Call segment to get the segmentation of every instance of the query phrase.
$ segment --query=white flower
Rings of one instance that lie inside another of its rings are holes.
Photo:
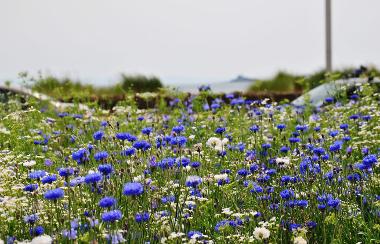
[[[53,241],[51,237],[47,235],[40,235],[42,236],[38,236],[32,239],[31,244],[51,244]]]
[[[191,140],[193,140],[195,137],[195,135],[190,135],[189,138]]]
[[[301,236],[299,236],[294,239],[294,244],[307,244],[307,241]]]
[[[269,238],[270,234],[270,231],[264,227],[256,227],[253,233],[254,237],[259,240],[261,240]]]
[[[220,174],[214,175],[214,179],[217,181],[221,180],[225,180],[229,177],[228,176],[225,172],[224,174]]]
[[[32,160],[28,161],[27,161],[23,163],[23,166],[27,167],[31,167],[35,165],[36,163],[36,161]]]
[[[219,138],[215,137],[211,137],[207,140],[206,144],[207,146],[215,148],[215,147],[220,146],[221,146],[222,142]]]

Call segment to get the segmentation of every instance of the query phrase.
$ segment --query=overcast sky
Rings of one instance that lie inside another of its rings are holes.
[[[191,82],[205,82],[230,79],[240,74],[252,77],[268,77],[280,69],[300,73],[306,73],[318,70],[324,66],[324,0],[133,0],[108,1],[102,0],[66,0],[62,1],[42,0],[0,0],[0,79],[14,79],[20,71],[49,73],[62,76],[68,76],[99,84],[115,81],[121,72],[156,75],[168,83]],[[380,67],[380,0],[333,0],[333,62],[335,67],[365,64],[374,64]]]

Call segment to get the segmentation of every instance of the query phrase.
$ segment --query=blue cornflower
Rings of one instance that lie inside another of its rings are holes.
[[[183,130],[184,132],[185,127],[182,125],[178,125],[180,126],[176,126],[172,128],[172,131],[178,134],[180,134]]]
[[[337,130],[332,130],[334,131],[330,131],[329,134],[331,137],[334,137],[338,135],[339,133],[339,131]]]
[[[291,137],[288,139],[290,143],[295,144],[293,143],[297,143],[301,141],[301,139],[297,137]]]
[[[307,129],[307,125],[296,125],[295,129],[297,130],[295,131],[306,131]]]
[[[280,192],[280,194],[281,198],[286,199],[288,199],[294,196],[294,192],[291,190],[286,189]]]
[[[95,183],[102,180],[102,178],[103,178],[101,173],[97,172],[93,173],[91,173],[85,176],[85,183],[88,184]]]
[[[279,124],[277,125],[277,129],[279,129],[281,131],[285,129],[286,127],[286,125],[284,124]]]
[[[247,169],[243,168],[241,170],[240,168],[237,172],[238,175],[242,176],[246,176],[250,173],[249,172]]]
[[[263,145],[262,143],[262,148],[265,150],[271,148],[271,144],[269,143],[264,143]]]
[[[122,151],[121,154],[123,156],[130,156],[134,154],[135,154],[136,150],[136,149],[132,147],[133,148],[128,148]]]
[[[83,148],[82,148],[77,151],[72,153],[72,159],[76,161],[78,162],[76,163],[80,163],[82,162],[86,159],[87,155],[87,150]]]
[[[124,185],[123,194],[129,196],[138,196],[143,194],[144,190],[144,188],[142,184],[138,182],[129,182]]]
[[[215,133],[220,134],[222,134],[227,130],[223,127],[218,127],[217,129],[216,127]]]
[[[142,129],[142,134],[150,135],[152,133],[153,129],[152,127],[146,127]]]
[[[43,234],[44,232],[44,228],[41,226],[37,226],[33,228],[30,228],[30,235],[33,236],[39,236]]]
[[[340,129],[345,130],[349,129],[348,128],[348,124],[344,123],[340,125]]]
[[[133,147],[137,149],[137,150],[141,150],[145,151],[149,149],[151,146],[147,141],[143,140],[139,141],[134,142]]]
[[[104,134],[104,132],[102,131],[98,131],[93,134],[93,138],[96,140],[101,140],[103,138]]]
[[[190,165],[191,167],[196,169],[200,167],[201,165],[201,163],[196,161],[195,162],[191,162]]]
[[[282,146],[280,149],[280,152],[285,153],[287,153],[290,149],[290,148],[286,146]]]
[[[325,102],[328,103],[332,103],[334,100],[334,98],[332,97],[327,97],[326,99],[325,97]]]
[[[100,172],[104,175],[108,175],[113,172],[113,166],[110,164],[101,164],[103,165],[99,165],[98,168],[99,172]]]
[[[67,177],[73,174],[74,174],[74,169],[69,167],[67,168],[60,168],[58,171],[59,175],[62,177]]]
[[[101,161],[107,158],[108,157],[108,153],[106,151],[103,151],[95,153],[94,158],[96,159],[94,160]]]
[[[45,178],[42,178],[41,182],[44,184],[50,184],[57,180],[57,177],[54,173],[53,175],[49,175],[44,177]]]
[[[137,223],[146,222],[149,220],[150,216],[148,212],[143,212],[141,213],[137,213],[135,216],[135,220]]]
[[[250,128],[251,131],[256,133],[257,132],[259,131],[259,126],[257,125],[252,125]]]
[[[85,182],[85,177],[77,177],[73,179],[72,179],[69,184],[71,187],[74,187],[79,185]]]
[[[196,239],[201,239],[203,238],[203,234],[199,231],[189,231],[187,235],[188,238],[191,239],[195,238]]]
[[[251,174],[252,173],[258,170],[259,168],[260,167],[256,164],[251,164],[250,167]]]
[[[335,152],[341,150],[342,148],[342,146],[343,142],[341,141],[335,141],[329,148],[331,152]]]
[[[46,171],[42,170],[37,170],[35,171],[34,171],[30,173],[29,174],[29,178],[32,179],[39,179],[45,176],[46,175]]]
[[[39,218],[38,214],[30,214],[32,215],[28,215],[24,217],[24,222],[32,225],[36,222],[37,222]]]
[[[116,199],[112,197],[106,197],[102,198],[99,202],[99,206],[103,208],[108,208],[114,206],[116,203]]]
[[[186,180],[186,186],[190,187],[194,187],[194,188],[201,184],[202,182],[202,178],[198,176],[194,175],[192,176],[188,176]]]
[[[105,222],[111,222],[111,223],[121,219],[122,218],[122,214],[120,210],[111,210],[113,211],[105,212],[102,214],[102,220]]]
[[[28,192],[32,192],[38,189],[38,184],[28,184],[30,185],[26,185],[23,190]]]
[[[57,188],[55,189],[47,191],[44,195],[44,198],[48,200],[56,200],[62,198],[64,196],[64,192],[61,188]]]

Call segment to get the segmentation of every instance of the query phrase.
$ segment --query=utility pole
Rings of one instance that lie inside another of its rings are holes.
[[[326,72],[331,72],[332,70],[332,39],[331,16],[331,0],[325,0],[325,35],[326,41],[325,39],[326,51]]]

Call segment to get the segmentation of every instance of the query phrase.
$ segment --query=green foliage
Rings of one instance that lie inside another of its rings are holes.
[[[148,77],[141,75],[128,75],[122,74],[122,78],[121,85],[124,90],[132,90],[136,92],[151,92],[156,91],[163,86],[159,78],[155,77]]]

